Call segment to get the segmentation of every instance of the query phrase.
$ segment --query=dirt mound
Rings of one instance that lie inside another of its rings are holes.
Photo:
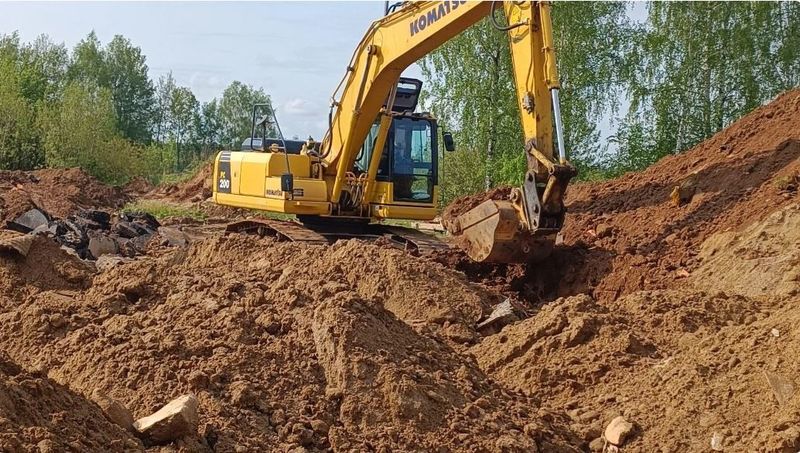
[[[37,208],[56,218],[65,218],[81,209],[114,208],[121,207],[128,199],[122,189],[109,186],[100,182],[79,168],[47,169],[28,172],[16,171],[0,171],[0,226],[33,208]]]
[[[560,425],[564,417],[540,410],[538,400],[509,392],[489,380],[472,361],[457,351],[476,340],[474,324],[498,296],[467,282],[460,274],[392,250],[350,240],[331,247],[313,246],[234,236],[210,239],[145,260],[121,265],[97,276],[91,288],[83,292],[45,291],[29,296],[0,315],[0,341],[15,360],[33,369],[46,370],[51,379],[87,396],[96,389],[125,404],[137,418],[149,414],[176,396],[195,392],[200,402],[201,427],[196,438],[182,441],[196,449],[222,451],[289,450],[296,447],[342,451],[362,451],[390,445],[392,449],[425,449],[444,444],[458,450],[474,444],[493,451],[531,451],[535,442],[542,451],[574,451],[568,446],[580,444]]]
[[[145,196],[146,198],[161,199],[177,202],[199,202],[209,198],[212,194],[212,179],[213,161],[202,165],[192,177],[185,181],[173,184],[167,184],[157,187]]]
[[[761,220],[775,210],[798,199],[779,188],[776,182],[800,170],[800,89],[783,94],[769,104],[754,111],[686,153],[665,158],[643,172],[629,174],[615,180],[600,183],[575,185],[568,193],[568,218],[564,233],[567,246],[586,246],[590,254],[605,260],[604,253],[613,253],[609,269],[625,270],[600,276],[578,272],[579,281],[598,280],[593,290],[597,297],[613,297],[639,289],[667,288],[696,267],[700,244],[713,233],[739,228],[742,224]],[[688,179],[695,194],[687,205],[676,206],[671,203],[671,193]],[[597,231],[601,228],[608,233],[603,238]]]
[[[730,231],[713,235],[703,243],[699,257],[703,262],[692,277],[694,285],[708,290],[733,292],[754,297],[768,294],[785,295],[796,295],[800,289],[800,205],[794,204],[772,214],[763,222],[754,224],[741,231]]]
[[[688,282],[707,292],[683,285],[686,289],[635,292],[620,298],[597,301],[584,294],[547,303],[533,317],[505,328],[499,334],[486,338],[470,349],[483,371],[509,387],[539,397],[547,408],[564,408],[572,421],[571,428],[587,440],[598,437],[606,425],[619,414],[637,424],[637,435],[624,447],[633,451],[708,451],[712,435],[721,438],[726,451],[796,451],[800,446],[800,399],[796,396],[798,364],[789,359],[800,352],[800,338],[794,334],[800,318],[796,297],[800,290],[797,253],[800,209],[795,203],[738,232],[729,232],[712,236],[702,245],[702,264]]]
[[[0,352],[0,451],[9,452],[37,451],[42,452],[75,451],[143,451],[143,445],[128,432],[107,420],[100,408],[90,401],[64,387],[44,377],[26,372],[10,360],[4,353]]]
[[[123,192],[132,198],[137,198],[141,197],[155,189],[154,186],[147,180],[141,176],[137,176],[132,179],[126,184],[122,188]]]
[[[534,303],[539,300],[588,292],[598,299],[610,299],[642,289],[663,289],[679,283],[697,267],[700,244],[715,233],[738,228],[744,223],[761,220],[775,210],[798,201],[798,191],[790,183],[800,170],[800,89],[782,94],[770,103],[757,109],[706,141],[685,153],[666,157],[646,170],[603,182],[573,184],[566,193],[568,213],[563,231],[564,245],[556,248],[553,257],[543,266],[474,265],[462,254],[454,252],[437,259],[464,271],[472,280],[490,285],[504,292],[517,294]],[[452,215],[460,213],[489,197],[503,197],[504,189],[459,200],[447,211]],[[678,206],[672,203],[677,191],[691,200]],[[541,267],[552,275],[541,278]]]
[[[94,270],[90,265],[84,262],[77,256],[63,249],[55,241],[38,235],[33,241],[26,257],[12,251],[0,251],[0,311],[13,303],[19,303],[20,299],[38,291],[49,290],[78,290],[89,286]]]
[[[799,366],[789,358],[800,352],[800,342],[793,333],[800,318],[794,299],[763,300],[691,291],[657,291],[636,293],[603,305],[584,295],[549,303],[533,318],[509,327],[471,349],[482,369],[502,383],[542,399],[547,408],[562,408],[572,420],[571,427],[587,440],[599,437],[604,427],[619,414],[636,423],[638,433],[624,448],[631,451],[707,451],[714,433],[722,434],[726,451],[796,451],[800,444],[800,432],[796,431],[800,402],[794,393]]]

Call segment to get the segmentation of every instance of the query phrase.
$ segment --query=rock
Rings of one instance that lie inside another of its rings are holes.
[[[607,441],[616,446],[621,446],[632,432],[634,427],[632,423],[628,422],[623,416],[618,416],[613,419],[605,429],[604,436]]]
[[[92,393],[91,398],[103,411],[108,419],[126,430],[133,430],[133,425],[134,421],[130,412],[127,408],[98,389],[95,389]]]
[[[495,306],[492,312],[487,319],[479,323],[476,327],[482,334],[486,335],[500,331],[505,326],[520,319],[519,318],[516,313],[510,299],[506,299],[505,301]]]
[[[38,209],[31,209],[15,219],[14,221],[8,222],[7,228],[24,233],[30,232],[39,227],[44,226],[46,227],[49,223],[49,219],[47,215]]]
[[[131,239],[138,237],[141,234],[139,230],[136,225],[131,222],[123,220],[119,220],[113,227],[113,231],[120,236],[124,238]]]
[[[595,230],[597,238],[602,238],[610,236],[613,232],[613,228],[609,225],[605,223],[601,223],[596,226]]]
[[[114,255],[103,255],[96,259],[95,265],[97,269],[102,272],[106,271],[112,268],[126,263],[133,262],[132,259]]]
[[[712,435],[710,444],[713,451],[723,451],[723,446],[724,436],[720,433],[715,431]]]
[[[770,332],[773,337],[779,337],[780,335],[780,331],[778,329],[773,328]]]
[[[97,210],[88,210],[81,213],[81,216],[94,222],[100,226],[103,230],[108,230],[110,225],[111,220],[111,216],[108,212]]]
[[[28,234],[23,234],[13,231],[0,231],[0,251],[9,251],[17,253],[22,256],[27,256],[33,243],[35,236]]]
[[[791,399],[795,392],[795,384],[789,379],[779,374],[764,370],[764,374],[766,379],[772,390],[776,400],[779,405],[783,406]]]
[[[138,419],[134,422],[133,427],[146,439],[156,444],[167,443],[195,433],[199,422],[198,409],[198,402],[194,394],[187,394],[173,400],[152,415]]]
[[[591,452],[602,452],[605,446],[605,441],[602,437],[598,437],[591,441],[589,445],[589,448]]]
[[[682,180],[673,189],[670,195],[670,199],[672,204],[677,207],[690,203],[696,192],[699,175],[697,172],[693,172]]]
[[[160,226],[157,231],[160,237],[166,240],[167,245],[175,247],[183,247],[189,244],[189,238],[187,234],[177,228]]]
[[[112,255],[118,253],[118,247],[116,241],[112,238],[104,234],[93,231],[89,231],[88,234],[89,238],[88,247],[89,251],[94,258],[98,258],[104,255]]]

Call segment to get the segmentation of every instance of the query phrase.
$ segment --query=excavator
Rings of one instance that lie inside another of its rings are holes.
[[[560,109],[559,90],[549,2],[410,1],[391,5],[386,15],[372,23],[358,45],[342,79],[331,98],[328,130],[321,142],[284,139],[274,113],[269,105],[253,107],[253,132],[246,151],[221,151],[214,160],[213,199],[216,204],[294,215],[296,220],[251,219],[228,225],[228,231],[272,235],[284,240],[325,243],[344,238],[387,238],[393,243],[424,255],[445,245],[431,236],[414,229],[386,224],[386,219],[431,220],[437,216],[439,135],[447,152],[454,149],[453,137],[440,129],[432,114],[415,112],[423,82],[400,75],[410,65],[487,16],[498,29],[508,35],[524,142],[520,146],[528,161],[522,185],[513,189],[508,199],[486,201],[457,217],[449,229],[472,259],[479,262],[517,263],[540,260],[549,254],[565,219],[564,193],[576,170],[566,159]],[[266,138],[267,127],[277,131],[277,138]],[[501,8],[507,21],[504,25],[496,16]],[[259,107],[268,110],[263,116],[258,115]],[[263,136],[255,138],[260,127]]]

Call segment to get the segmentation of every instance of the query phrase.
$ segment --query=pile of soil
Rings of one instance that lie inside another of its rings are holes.
[[[26,372],[13,362],[7,355],[0,353],[0,452],[19,452],[32,451],[45,452],[78,451],[144,451],[143,445],[132,434],[107,420],[98,406],[66,387],[38,374]]]
[[[636,423],[639,434],[625,446],[633,451],[705,451],[716,434],[727,451],[797,451],[800,447],[800,399],[796,394],[800,365],[793,359],[800,351],[798,296],[800,289],[798,246],[800,204],[793,204],[736,233],[726,232],[712,236],[702,244],[702,263],[685,288],[635,292],[614,300],[596,301],[587,295],[559,299],[543,306],[533,317],[505,328],[500,334],[486,338],[470,350],[484,371],[511,388],[539,397],[549,409],[565,408],[572,421],[570,427],[587,440],[598,438],[604,427],[619,414]]]
[[[46,372],[49,378],[85,396],[97,390],[125,404],[137,418],[148,415],[178,395],[195,392],[200,402],[201,424],[197,436],[177,443],[194,451],[288,451],[301,447],[313,450],[355,451],[422,450],[572,451],[582,443],[565,428],[566,416],[542,409],[539,400],[502,387],[489,379],[474,360],[460,353],[480,340],[474,326],[500,297],[467,281],[461,274],[395,250],[356,241],[340,242],[333,246],[312,246],[239,236],[211,238],[181,249],[174,249],[99,273],[86,291],[67,287],[31,293],[0,313],[0,344],[21,366]]]
[[[663,289],[680,282],[697,267],[700,244],[711,235],[763,219],[775,210],[797,201],[798,191],[789,181],[796,181],[800,167],[800,90],[793,90],[781,95],[685,153],[664,158],[646,170],[603,182],[574,184],[568,190],[566,200],[568,212],[563,232],[564,242],[545,263],[537,265],[494,265],[473,263],[462,252],[454,251],[440,255],[436,260],[463,271],[473,280],[517,296],[534,304],[560,296],[588,293],[597,299],[608,300],[642,289]],[[484,201],[488,197],[505,198],[506,188],[458,200],[446,210],[443,219],[462,213]],[[693,194],[689,202],[680,206],[673,204],[671,196],[677,187],[688,187]]]
[[[173,184],[165,184],[157,187],[146,195],[146,198],[167,200],[174,202],[200,202],[212,196],[212,179],[213,161],[202,165],[192,177],[185,181]]]
[[[739,295],[713,294],[692,290],[659,290],[634,293],[609,303],[599,303],[586,296],[574,296],[548,304],[534,317],[506,328],[499,334],[486,339],[472,350],[482,369],[504,385],[542,399],[546,407],[564,411],[571,419],[571,427],[587,441],[599,438],[605,426],[619,414],[636,425],[636,436],[625,444],[625,451],[707,451],[715,432],[723,436],[725,451],[797,451],[800,446],[800,400],[795,393],[800,365],[793,359],[800,351],[796,326],[800,319],[795,298],[752,299]]]
[[[110,186],[100,182],[79,168],[68,169],[46,169],[27,172],[17,171],[0,171],[0,228],[8,221],[12,221],[30,209],[37,208],[57,218],[65,218],[81,209],[120,208],[128,201],[128,197],[122,189]]]

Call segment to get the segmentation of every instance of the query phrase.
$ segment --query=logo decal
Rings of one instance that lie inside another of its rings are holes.
[[[457,8],[461,5],[468,2],[465,0],[460,0],[458,1],[444,1],[437,6],[432,8],[426,12],[415,18],[410,23],[410,35],[413,36],[417,33],[424,30],[427,26],[431,25]]]

